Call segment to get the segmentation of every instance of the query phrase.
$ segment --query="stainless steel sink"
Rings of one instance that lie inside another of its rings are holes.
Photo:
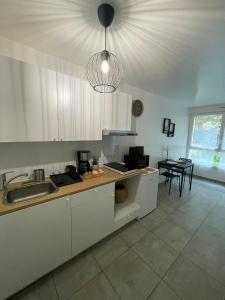
[[[34,183],[11,190],[5,192],[4,199],[4,203],[7,204],[11,204],[31,199],[42,196],[48,195],[54,193],[58,191],[58,189],[53,182],[50,181],[48,182]]]

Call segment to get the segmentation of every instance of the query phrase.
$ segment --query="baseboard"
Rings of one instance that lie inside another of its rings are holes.
[[[212,182],[223,185],[225,186],[225,182],[223,181],[218,180],[209,178],[203,176],[197,175],[193,175],[193,178],[205,179],[203,180],[207,181]]]

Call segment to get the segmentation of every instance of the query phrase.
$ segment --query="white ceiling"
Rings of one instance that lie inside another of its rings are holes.
[[[116,53],[121,60],[125,70],[125,81],[139,87],[161,96],[170,98],[183,99],[192,101],[198,99],[208,102],[218,102],[225,101],[225,0],[110,0],[106,2],[114,6],[116,13],[113,25],[109,28],[108,41],[108,49],[112,52]],[[35,48],[66,59],[85,67],[89,58],[94,53],[102,50],[104,41],[103,30],[97,19],[97,6],[104,1],[96,0],[0,0],[0,35],[18,41]]]

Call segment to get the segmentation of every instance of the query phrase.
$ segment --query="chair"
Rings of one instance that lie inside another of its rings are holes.
[[[192,160],[187,158],[181,158],[183,157],[179,158],[179,160],[184,162],[186,163],[190,162],[188,163],[192,163]],[[186,172],[188,171],[184,172],[184,178],[183,185],[182,189],[184,187],[186,175],[189,175],[190,177],[190,172]],[[179,169],[175,167],[174,166],[174,171],[179,174],[182,174],[182,171]]]
[[[181,175],[175,174],[174,175],[174,171],[173,169],[163,168],[167,170],[161,173],[158,174],[166,177],[165,185],[166,184],[169,182],[170,183],[169,188],[169,194],[170,196],[172,182],[173,178],[177,178],[179,181],[179,190],[180,188],[180,179]]]

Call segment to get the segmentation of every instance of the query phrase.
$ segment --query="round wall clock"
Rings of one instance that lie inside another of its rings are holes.
[[[132,112],[133,116],[137,117],[141,116],[142,112],[143,114],[144,107],[143,102],[141,100],[137,99],[138,100],[134,100],[132,104]]]

